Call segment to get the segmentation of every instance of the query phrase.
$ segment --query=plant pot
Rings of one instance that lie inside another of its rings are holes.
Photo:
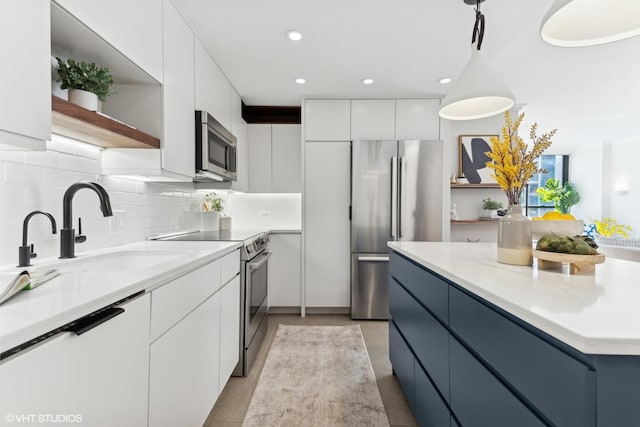
[[[232,221],[231,217],[225,216],[224,217],[220,217],[220,230],[230,230],[231,228]]]
[[[489,210],[485,209],[481,212],[483,212],[483,217],[488,218],[499,218],[497,211],[497,209]]]
[[[202,212],[201,219],[201,227],[202,231],[218,231],[220,228],[220,219],[219,212],[215,211],[208,212]]]
[[[88,110],[93,111],[101,111],[101,104],[97,95],[91,92],[83,90],[77,89],[69,89],[68,94],[68,98],[69,102],[82,107]]]

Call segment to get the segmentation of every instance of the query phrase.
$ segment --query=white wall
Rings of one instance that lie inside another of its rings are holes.
[[[22,224],[26,215],[33,210],[43,210],[51,213],[56,219],[58,232],[62,227],[62,201],[65,190],[72,184],[79,181],[101,182],[109,194],[114,215],[111,219],[102,217],[97,196],[92,190],[83,189],[76,193],[73,202],[73,217],[76,230],[78,216],[83,218],[83,233],[88,237],[86,243],[76,245],[76,253],[141,240],[150,235],[192,228],[199,228],[198,195],[189,190],[125,179],[100,176],[101,165],[100,161],[101,151],[91,146],[56,139],[48,144],[48,152],[0,152],[0,265],[17,263],[18,249],[22,239]],[[35,243],[35,252],[39,255],[32,263],[37,266],[38,259],[59,255],[59,234],[52,235],[49,220],[41,215],[36,215],[29,223],[28,243]]]
[[[572,213],[578,218],[584,219],[585,223],[589,223],[593,220],[605,217],[613,217],[619,224],[631,225],[636,231],[636,237],[640,228],[640,219],[637,214],[640,209],[640,176],[638,169],[637,161],[640,157],[640,145],[638,141],[614,144],[605,142],[580,148],[571,153],[570,168],[570,181],[574,183],[581,196],[581,202],[572,209]],[[618,180],[628,182],[629,192],[615,192],[615,184]]]

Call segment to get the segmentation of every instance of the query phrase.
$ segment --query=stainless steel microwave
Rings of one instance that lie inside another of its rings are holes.
[[[196,125],[196,176],[194,181],[228,181],[237,179],[237,167],[236,138],[221,124],[218,121],[205,111],[196,111],[195,117]]]

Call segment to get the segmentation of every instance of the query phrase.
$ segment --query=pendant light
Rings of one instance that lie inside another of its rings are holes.
[[[455,84],[450,90],[444,100],[438,114],[443,118],[453,120],[467,120],[483,118],[499,114],[512,107],[515,102],[514,96],[507,87],[498,80],[491,66],[480,50],[484,36],[485,18],[480,11],[480,4],[485,0],[464,0],[465,4],[476,5],[476,19],[473,30],[472,45],[476,44],[469,61],[459,76]]]
[[[540,31],[542,39],[550,44],[565,47],[578,47],[602,44],[640,35],[640,0],[608,0],[604,2],[600,0],[556,0],[543,19]]]

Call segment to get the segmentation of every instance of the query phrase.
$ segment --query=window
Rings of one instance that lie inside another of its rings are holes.
[[[525,215],[530,217],[541,216],[546,212],[553,211],[554,207],[553,203],[549,202],[542,202],[539,198],[536,191],[538,187],[543,187],[546,182],[549,178],[554,178],[559,180],[563,184],[568,181],[568,169],[569,155],[541,155],[538,160],[540,166],[548,172],[534,175],[530,180],[527,187],[523,193],[521,201],[521,205],[525,207]]]

